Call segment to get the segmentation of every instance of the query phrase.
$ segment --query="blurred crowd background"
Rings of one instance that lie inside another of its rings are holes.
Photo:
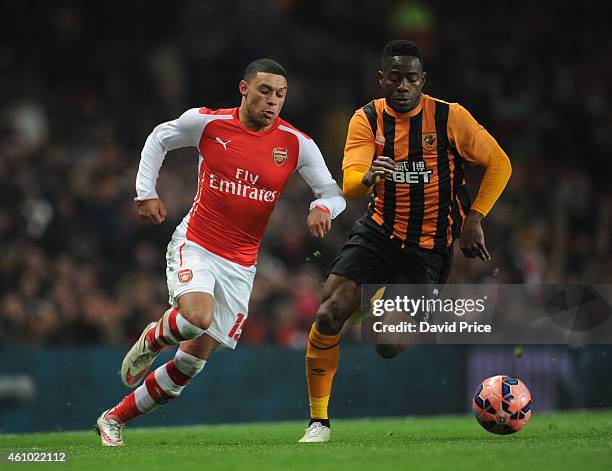
[[[609,88],[612,78],[612,42],[605,15],[594,14],[579,2],[558,1],[552,13],[548,2],[507,2],[468,2],[251,0],[158,2],[127,0],[120,2],[36,1],[1,2],[4,40],[0,44],[0,346],[129,345],[148,321],[158,319],[166,308],[165,248],[175,227],[192,203],[196,182],[197,152],[192,148],[168,154],[157,187],[170,215],[161,227],[139,221],[133,200],[135,178],[142,145],[154,126],[196,106],[227,107],[239,105],[238,83],[248,62],[266,56],[279,60],[289,72],[289,94],[282,117],[315,138],[338,182],[348,120],[355,109],[380,95],[376,77],[382,48],[389,39],[408,38],[420,44],[429,78],[424,92],[445,100],[461,102],[490,131],[509,155],[514,168],[511,183],[483,225],[492,263],[464,259],[457,247],[451,282],[612,282],[612,193],[610,189],[612,134],[612,106]],[[274,212],[262,247],[249,317],[240,343],[303,347],[318,304],[320,283],[328,266],[366,202],[351,202],[325,241],[314,241],[305,227],[310,191],[296,174]],[[472,196],[477,192],[481,171],[467,173]],[[346,338],[358,338],[357,330]]]

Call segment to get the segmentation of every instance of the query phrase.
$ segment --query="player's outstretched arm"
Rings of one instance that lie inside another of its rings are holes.
[[[312,237],[324,237],[331,228],[331,220],[340,214],[346,207],[346,201],[341,190],[329,172],[318,146],[311,139],[301,138],[298,169],[302,177],[312,190],[316,198],[310,205],[310,211],[307,220],[307,225]]]
[[[205,116],[199,113],[199,107],[189,110],[175,120],[163,123],[155,127],[147,139],[142,150],[136,181],[136,201],[138,205],[139,216],[158,224],[166,219],[166,210],[156,191],[156,184],[162,164],[168,151],[185,147],[197,146],[203,129]]]
[[[450,108],[448,127],[450,142],[468,163],[485,167],[485,172],[477,195],[463,224],[460,239],[460,246],[465,256],[469,258],[478,257],[484,261],[489,261],[491,257],[485,246],[484,236],[481,224],[481,220],[488,214],[506,186],[511,174],[512,169],[508,157],[495,140],[470,114],[466,109],[457,104],[453,104]]]
[[[481,164],[486,170],[477,196],[463,224],[460,239],[460,246],[465,256],[469,258],[477,257],[484,261],[490,261],[491,257],[485,246],[484,236],[481,221],[491,209],[503,191],[509,179],[511,172],[511,165],[509,159],[500,147],[496,145],[486,161]]]

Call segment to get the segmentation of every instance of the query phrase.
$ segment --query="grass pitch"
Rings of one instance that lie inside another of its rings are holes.
[[[599,470],[612,469],[612,411],[594,411],[586,413],[570,413],[543,415],[535,414],[525,429],[514,435],[498,436],[486,432],[469,416],[451,417],[388,419],[335,420],[332,425],[332,442],[324,444],[297,444],[306,423],[295,422],[237,425],[156,428],[127,428],[124,437],[127,446],[120,448],[101,447],[98,436],[92,431],[17,435],[0,435],[0,451],[65,451],[69,454],[68,463],[48,464],[0,464],[0,469],[26,470],[46,468],[95,471],[142,470],[188,471],[195,470],[318,470],[322,469],[345,470],[442,470],[507,469],[570,470],[578,469]]]

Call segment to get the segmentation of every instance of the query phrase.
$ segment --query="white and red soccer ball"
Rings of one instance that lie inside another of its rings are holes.
[[[522,429],[531,418],[533,405],[531,395],[525,384],[519,379],[504,375],[498,375],[485,379],[476,390],[472,402],[474,416],[481,426],[491,433],[500,434],[512,434]]]

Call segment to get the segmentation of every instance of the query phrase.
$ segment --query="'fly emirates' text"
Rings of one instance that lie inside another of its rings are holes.
[[[225,180],[212,173],[208,174],[209,186],[210,188],[224,193],[228,193],[250,199],[269,203],[274,202],[278,195],[278,191],[273,191],[263,188],[258,188],[254,186],[258,180],[260,176],[243,169],[237,168],[235,177],[238,181]]]

